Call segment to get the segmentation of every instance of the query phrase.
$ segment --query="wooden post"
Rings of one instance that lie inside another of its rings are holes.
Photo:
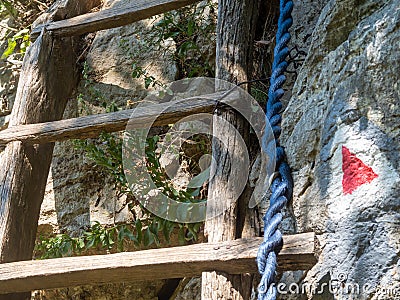
[[[217,78],[236,83],[247,81],[251,78],[253,64],[252,57],[260,0],[220,0],[219,5],[217,32]],[[251,224],[251,220],[257,219],[251,216],[253,212],[248,209],[248,203],[251,190],[246,188],[239,200],[233,204],[221,215],[206,221],[205,230],[209,242],[217,242],[252,237],[258,234],[255,224]],[[226,299],[245,300],[250,299],[253,282],[253,274],[231,275],[219,272],[212,272],[202,274],[202,299]],[[216,160],[217,172],[215,179],[209,186],[209,199],[219,199],[216,201],[229,201],[232,197],[231,192],[226,185],[226,177],[233,162],[229,160],[229,153],[240,156],[238,142],[228,137],[232,136],[231,129],[216,119],[214,123],[214,131],[218,131],[220,136],[226,136],[228,148],[223,149],[217,140],[213,139],[213,154]],[[249,125],[241,116],[231,110],[227,109],[219,112],[219,116],[234,126],[246,142],[248,142],[249,130]]]
[[[35,241],[40,210],[52,157],[54,144],[26,145],[19,141],[8,144],[1,156],[0,173],[0,263],[31,259]],[[76,67],[75,44],[72,38],[55,39],[44,32],[26,53],[20,77],[15,104],[11,115],[9,127],[25,124],[29,124],[56,120],[61,119],[65,108],[66,102],[77,82],[78,74]],[[49,18],[60,18],[60,10],[68,9],[68,15],[72,16],[86,12],[98,4],[98,0],[64,0],[56,3]],[[30,293],[0,295],[0,299],[30,299]]]

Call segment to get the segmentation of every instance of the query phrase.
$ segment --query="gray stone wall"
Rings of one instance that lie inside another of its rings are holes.
[[[144,86],[143,79],[136,79],[131,76],[133,62],[139,62],[153,76],[165,83],[175,80],[176,68],[169,54],[169,48],[160,56],[156,49],[143,51],[143,38],[150,33],[151,23],[155,20],[145,20],[130,25],[108,30],[101,31],[94,35],[93,40],[86,50],[87,57],[84,77],[79,85],[75,99],[71,99],[63,118],[72,118],[80,115],[101,113],[105,112],[104,104],[109,105],[114,102],[120,108],[126,108],[128,102],[132,104],[143,99],[148,93]],[[76,149],[71,141],[56,144],[51,171],[42,208],[42,216],[39,229],[49,230],[48,225],[53,224],[55,229],[75,235],[94,221],[98,221],[103,224],[111,224],[130,220],[131,216],[127,207],[126,196],[118,196],[114,190],[113,180],[85,156],[82,151]],[[104,6],[123,5],[122,1],[106,1]],[[76,98],[83,100],[77,102]]]
[[[400,67],[399,36],[400,13],[398,1],[361,1],[341,0],[329,2],[323,10],[312,35],[307,57],[294,86],[292,97],[284,115],[283,142],[286,146],[289,162],[294,174],[295,184],[293,207],[298,232],[313,231],[317,233],[322,251],[317,264],[306,276],[305,283],[320,286],[324,283],[340,283],[344,289],[333,289],[334,293],[319,295],[308,292],[308,299],[400,299],[399,280],[400,197],[399,192],[399,132],[400,90],[398,84]],[[370,181],[361,178],[367,171],[376,173],[377,177]],[[349,183],[358,186],[350,192],[345,188]],[[360,293],[348,291],[351,287],[360,287]],[[350,165],[346,164],[349,155],[346,150],[350,151],[352,158]],[[397,288],[397,295],[389,294]]]
[[[296,0],[291,44],[297,65],[292,62],[291,69],[294,73],[288,75],[286,103],[287,107],[284,116],[282,142],[285,146],[295,182],[294,198],[289,208],[283,228],[285,232],[316,232],[321,252],[318,262],[310,272],[285,272],[280,279],[287,286],[297,282],[300,286],[300,294],[281,295],[281,299],[400,299],[400,212],[399,139],[400,91],[398,83],[400,71],[400,8],[397,0],[374,1],[334,0]],[[130,215],[124,209],[125,199],[115,194],[112,181],[69,142],[57,143],[42,210],[39,233],[48,234],[58,230],[75,234],[95,220],[111,225],[115,220],[128,220]],[[135,59],[148,64],[150,72],[165,82],[174,81],[177,67],[164,58],[154,61],[155,53],[141,53],[141,36],[148,33],[150,22],[144,21],[134,25],[99,32],[87,50],[88,76],[104,99],[122,106],[128,101],[134,102],[145,95],[143,82],[131,77],[132,54],[136,55]],[[165,282],[137,283],[96,287],[83,287],[35,293],[34,299],[157,299],[157,292]],[[199,279],[185,279],[180,285],[174,299],[199,299]],[[10,74],[0,74],[0,87],[5,95],[13,93],[13,81],[5,82]],[[65,117],[74,117],[84,113],[75,99],[71,99]],[[100,103],[93,101],[87,104],[92,113],[104,112]],[[77,94],[89,97],[87,87],[82,80]],[[120,5],[123,1],[106,1],[105,6]],[[130,44],[130,52],[123,47],[123,43]],[[301,288],[312,287],[302,294]],[[367,174],[377,175],[368,179]],[[316,292],[324,287],[324,293]]]
[[[321,253],[317,265],[310,271],[285,272],[280,281],[288,287],[295,282],[299,285],[300,293],[281,295],[281,299],[400,299],[399,294],[392,294],[399,285],[400,216],[399,212],[399,119],[400,100],[398,83],[399,65],[399,8],[396,1],[357,1],[351,0],[311,1],[295,1],[294,22],[291,45],[297,66],[292,63],[291,70],[296,72],[288,75],[286,103],[287,108],[284,114],[282,143],[285,145],[295,181],[294,199],[289,208],[283,227],[285,232],[304,232],[313,231],[317,233]],[[116,36],[128,37],[135,42],[137,28],[127,27],[98,33],[88,54],[88,61],[95,75],[97,87],[112,99],[120,103],[127,97],[139,97],[143,88],[128,76],[129,58],[119,54],[110,60],[108,53],[121,53]],[[66,205],[64,210],[75,211],[77,223],[85,223],[95,215],[88,213],[99,196],[109,199],[112,187],[99,189],[105,179],[94,177],[87,181],[88,186],[81,185],[88,171],[95,167],[89,163],[80,161],[77,166],[84,165],[78,189],[90,196],[89,205],[76,206]],[[199,299],[199,279],[187,280],[181,283],[176,299]],[[343,181],[356,181],[365,170],[372,171],[378,177],[357,187],[350,194],[344,190]],[[174,66],[158,67],[161,74],[170,74],[165,78],[173,78]],[[77,187],[73,183],[70,187],[71,195],[59,199],[71,199]],[[69,177],[60,170],[55,172],[61,181]],[[350,165],[343,164],[349,154],[343,150],[347,148],[351,155]],[[66,160],[65,151],[54,159]],[[79,155],[70,150],[70,157]],[[85,207],[86,214],[82,214],[81,207]],[[140,28],[146,29],[146,24],[142,23]],[[316,292],[324,287],[324,293]],[[357,164],[357,159],[365,165]],[[65,182],[75,182],[70,178]]]
[[[85,51],[86,65],[83,77],[76,92],[76,97],[69,101],[64,118],[71,118],[83,115],[106,112],[102,102],[108,105],[112,103],[123,109],[131,106],[145,98],[151,89],[145,89],[143,78],[137,79],[132,77],[132,64],[137,63],[158,80],[163,83],[174,82],[177,69],[172,57],[175,47],[173,39],[160,46],[163,49],[153,49],[146,44],[145,37],[151,35],[151,26],[156,20],[152,19],[138,22],[130,25],[108,30],[104,30],[88,37],[89,46]],[[114,181],[89,159],[82,150],[76,149],[72,141],[56,143],[53,160],[47,185],[39,222],[38,236],[61,232],[77,236],[94,221],[110,225],[117,223],[131,221],[132,215],[128,208],[126,195],[118,195],[114,187]],[[90,300],[110,299],[115,300],[134,299],[151,300],[158,299],[159,292],[169,283],[165,279],[152,282],[135,282],[96,286],[86,286],[35,292],[31,298],[36,300],[55,299],[85,299]],[[198,282],[187,279],[180,284],[174,295],[178,299],[196,299],[199,295]],[[127,1],[109,0],[104,2],[104,8],[123,5]],[[210,52],[214,53],[215,45],[204,45]],[[172,238],[172,243],[178,245],[177,238]]]

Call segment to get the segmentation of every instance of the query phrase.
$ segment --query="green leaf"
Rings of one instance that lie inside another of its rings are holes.
[[[94,247],[96,242],[96,238],[95,236],[91,236],[88,240],[88,243],[86,244],[86,248],[89,249]]]
[[[145,80],[145,87],[147,90],[154,81],[155,81],[154,77],[150,76],[148,77],[146,77]]]
[[[197,47],[191,40],[185,42],[179,47],[178,54],[180,57],[185,56],[189,50],[193,49],[197,49]]]
[[[160,27],[165,27],[171,23],[172,23],[172,19],[168,18],[164,18],[162,19],[153,26]]]
[[[120,241],[124,239],[126,235],[126,226],[124,225],[120,227],[118,231],[118,233],[117,240]]]
[[[188,224],[188,228],[187,226],[189,232],[192,236],[195,241],[198,239],[198,234],[197,236],[198,232],[195,229],[194,224]]]
[[[143,242],[145,247],[147,247],[154,243],[154,238],[153,234],[150,230],[150,228],[147,228],[144,233],[143,238]]]
[[[196,197],[200,195],[201,188],[200,187],[196,189],[190,193],[190,196]]]
[[[172,32],[168,32],[164,35],[164,39],[173,38],[174,38],[180,35],[182,33],[178,31],[170,31]]]
[[[138,219],[135,223],[135,225],[137,233],[137,239],[140,244],[142,240],[142,224],[140,219]]]
[[[149,227],[150,231],[155,235],[159,234],[158,233],[158,222],[155,220],[153,220]]]
[[[204,223],[195,223],[193,226],[194,230],[198,233],[200,230],[200,229],[203,224]]]
[[[195,27],[195,22],[192,20],[191,19],[188,23],[187,34],[189,37],[193,35]]]
[[[10,14],[14,17],[16,17],[18,15],[18,11],[14,8],[13,4],[11,3],[7,0],[1,0],[0,3],[4,5],[4,6]]]
[[[80,238],[77,240],[77,248],[79,251],[85,248],[85,244],[84,239]]]
[[[162,99],[164,98],[166,94],[165,91],[159,91],[158,96],[161,100]]]
[[[134,236],[132,232],[128,231],[126,236],[132,241],[136,243],[138,242],[137,238]]]
[[[184,245],[186,244],[185,235],[185,229],[184,227],[180,225],[180,228],[178,232],[178,240],[180,245]]]
[[[175,227],[174,223],[171,222],[167,220],[166,219],[163,225],[162,230],[164,237],[169,244],[170,241],[170,237]]]
[[[1,59],[5,59],[9,57],[12,53],[13,54],[15,49],[17,45],[17,43],[14,39],[10,38],[8,40],[8,46],[6,50],[3,53],[1,57]]]

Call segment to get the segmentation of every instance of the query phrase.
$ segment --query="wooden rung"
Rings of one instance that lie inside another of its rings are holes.
[[[107,9],[98,12],[90,13],[64,20],[54,22],[36,27],[32,31],[31,36],[32,40],[36,39],[40,33],[43,27],[45,27],[47,31],[51,31],[55,36],[75,36],[96,31],[118,27],[130,24],[137,21],[149,18],[156,15],[180,8],[200,1],[198,0],[136,0],[134,1],[130,1],[126,6]]]
[[[179,247],[156,249],[133,252],[127,252],[115,254],[62,258],[46,260],[26,261],[12,263],[0,264],[0,294],[25,291],[87,285],[143,280],[151,280],[197,276],[206,271],[219,271],[231,274],[253,273],[257,272],[255,260],[258,248],[263,238],[254,238],[252,239],[241,239],[219,243],[206,243]],[[284,237],[284,245],[278,259],[280,270],[309,270],[316,262],[315,253],[315,236],[313,232]]]
[[[218,99],[222,93],[220,93],[202,96],[203,100],[197,97],[181,100],[168,108],[161,114],[159,114],[160,109],[166,106],[164,104],[160,104],[112,113],[94,115],[76,118],[44,123],[14,126],[0,132],[0,145],[4,145],[13,141],[21,141],[30,144],[37,144],[67,140],[68,139],[80,139],[97,137],[102,132],[115,132],[124,130],[129,121],[129,128],[142,128],[148,126],[149,121],[159,116],[152,126],[162,126],[175,123],[181,119],[190,115],[200,113],[211,113],[214,109],[216,105],[217,101],[208,99]],[[131,119],[133,111],[135,111],[134,119]],[[232,92],[232,99],[237,96]],[[225,97],[224,102],[230,101]]]

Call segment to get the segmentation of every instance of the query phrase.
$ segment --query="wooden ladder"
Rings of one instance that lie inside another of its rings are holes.
[[[138,280],[149,280],[197,276],[204,272],[215,270],[232,274],[257,273],[255,258],[262,238],[251,238],[215,243],[208,243],[177,247],[114,254],[63,258],[33,261],[29,260],[29,250],[26,255],[20,253],[14,254],[27,261],[8,262],[17,260],[11,255],[2,259],[7,263],[0,264],[0,294],[27,292],[33,290],[56,288],[89,284],[97,284]],[[132,110],[57,121],[45,122],[49,119],[60,119],[64,110],[65,104],[56,104],[57,98],[46,97],[47,106],[59,106],[58,112],[51,116],[41,112],[35,112],[36,118],[22,118],[21,115],[29,115],[26,111],[21,112],[22,106],[33,107],[29,101],[36,101],[19,95],[22,100],[17,99],[17,113],[11,119],[10,128],[0,131],[0,146],[10,147],[8,155],[19,148],[28,157],[30,149],[40,150],[40,146],[69,139],[95,138],[102,132],[115,132],[124,130],[129,120],[131,127],[139,127],[160,110],[155,107],[142,108],[136,119],[131,121]],[[128,7],[107,9],[99,12],[88,13],[64,20],[52,22],[35,28],[32,33],[32,39],[41,39],[40,34],[53,36],[56,40],[125,25],[197,2],[197,0],[143,0],[131,2]],[[316,262],[316,246],[314,233],[306,233],[284,237],[284,246],[279,257],[279,267],[282,271],[291,270],[309,270]],[[159,116],[154,126],[168,125],[192,114],[213,112],[216,103],[212,100],[191,99],[170,107]],[[0,221],[17,217],[18,210],[4,211],[0,210]],[[7,201],[4,192],[8,190],[5,172],[3,169],[2,189],[1,201]],[[28,64],[43,63],[31,58],[42,54],[36,53],[24,61],[24,68],[27,73]],[[27,89],[32,89],[32,83],[20,81],[20,95]],[[49,160],[40,162],[48,165],[44,169],[49,170]],[[34,241],[34,230],[27,238]],[[20,176],[34,176],[30,173]],[[44,51],[39,46],[36,51]],[[8,233],[15,234],[11,229]],[[15,159],[21,158],[17,154]],[[37,223],[37,219],[30,224]],[[18,171],[14,175],[18,176]]]

